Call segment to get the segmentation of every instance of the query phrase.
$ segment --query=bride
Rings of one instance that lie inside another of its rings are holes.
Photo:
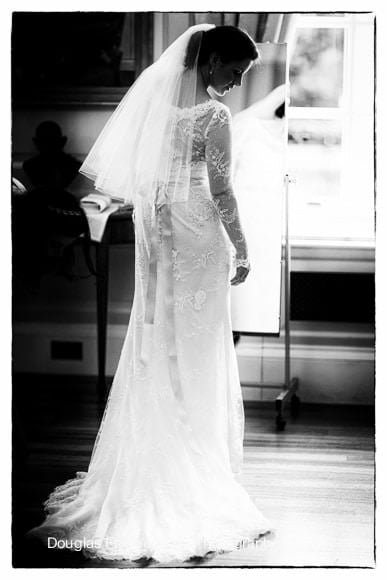
[[[113,114],[79,170],[93,180],[96,188],[134,205],[135,245],[135,293],[128,329],[87,472],[76,472],[76,477],[55,488],[45,503],[45,522],[29,531],[29,535],[73,549],[81,542],[86,558],[129,559],[152,558],[160,562],[183,561],[191,557],[236,549],[243,542],[252,541],[270,530],[269,524],[237,479],[243,460],[244,410],[230,319],[230,285],[243,283],[249,272],[248,253],[232,185],[231,166],[231,118],[229,108],[209,96],[208,87],[219,95],[241,84],[243,76],[259,56],[252,38],[236,27],[203,24],[189,28],[136,81]]]

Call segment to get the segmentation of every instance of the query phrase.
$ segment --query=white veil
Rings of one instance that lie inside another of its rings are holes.
[[[178,123],[177,110],[195,105],[197,77],[197,60],[203,31],[214,27],[210,24],[201,24],[191,27],[169,46],[155,63],[146,68],[129,90],[105,126],[80,168],[80,172],[93,180],[96,189],[110,196],[118,198],[134,206],[140,199],[155,203],[171,203],[187,200],[190,180],[193,124],[188,121]]]

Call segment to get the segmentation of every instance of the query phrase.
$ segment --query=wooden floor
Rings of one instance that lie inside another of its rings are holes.
[[[185,567],[277,567],[285,566],[374,567],[374,413],[370,408],[303,405],[298,419],[288,418],[286,429],[279,433],[275,431],[273,409],[264,404],[257,407],[246,407],[245,460],[241,482],[263,512],[275,525],[276,533],[258,543],[206,559],[194,560],[179,565]],[[87,469],[92,447],[103,409],[97,403],[93,381],[67,378],[16,377],[14,381],[14,416],[13,523],[13,566],[17,568],[170,567],[153,561],[143,562],[86,560],[81,553],[62,550],[48,550],[41,543],[25,542],[24,532],[43,520],[42,503],[55,486],[74,476],[75,471]]]

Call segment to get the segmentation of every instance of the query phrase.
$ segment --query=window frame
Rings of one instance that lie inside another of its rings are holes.
[[[348,14],[330,16],[315,14],[305,14],[295,15],[296,20],[293,27],[294,35],[293,42],[296,42],[297,28],[341,28],[344,33],[343,62],[343,93],[338,107],[305,107],[291,106],[289,101],[287,108],[287,118],[300,120],[315,119],[340,121],[342,133],[341,146],[341,179],[340,194],[331,199],[309,196],[297,197],[296,185],[291,188],[290,197],[290,235],[293,244],[304,245],[308,242],[314,245],[329,245],[333,244],[348,246],[373,247],[375,235],[352,235],[347,233],[354,228],[354,220],[359,220],[359,207],[367,207],[364,201],[369,194],[352,187],[349,177],[353,163],[353,146],[351,142],[351,128],[353,123],[354,105],[354,93],[356,84],[355,57],[356,42],[359,43],[359,32],[362,25],[373,26],[374,15],[370,13]],[[338,213],[348,226],[348,230],[339,235],[334,235],[328,226],[330,218],[337,218]],[[304,226],[311,222],[310,231]],[[363,223],[363,233],[367,229]],[[327,228],[324,234],[323,227]],[[291,178],[291,167],[289,173]]]

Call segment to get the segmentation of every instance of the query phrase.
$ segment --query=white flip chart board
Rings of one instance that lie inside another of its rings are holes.
[[[246,282],[237,286],[232,286],[231,295],[231,310],[233,331],[262,334],[278,334],[280,329],[281,275],[281,258],[284,217],[283,213],[285,188],[284,179],[286,168],[287,124],[285,116],[286,82],[286,44],[266,43],[258,46],[261,57],[261,62],[256,69],[246,73],[253,76],[249,80],[247,106],[233,115],[233,167],[235,192],[238,202],[242,224],[248,243],[251,270]]]

